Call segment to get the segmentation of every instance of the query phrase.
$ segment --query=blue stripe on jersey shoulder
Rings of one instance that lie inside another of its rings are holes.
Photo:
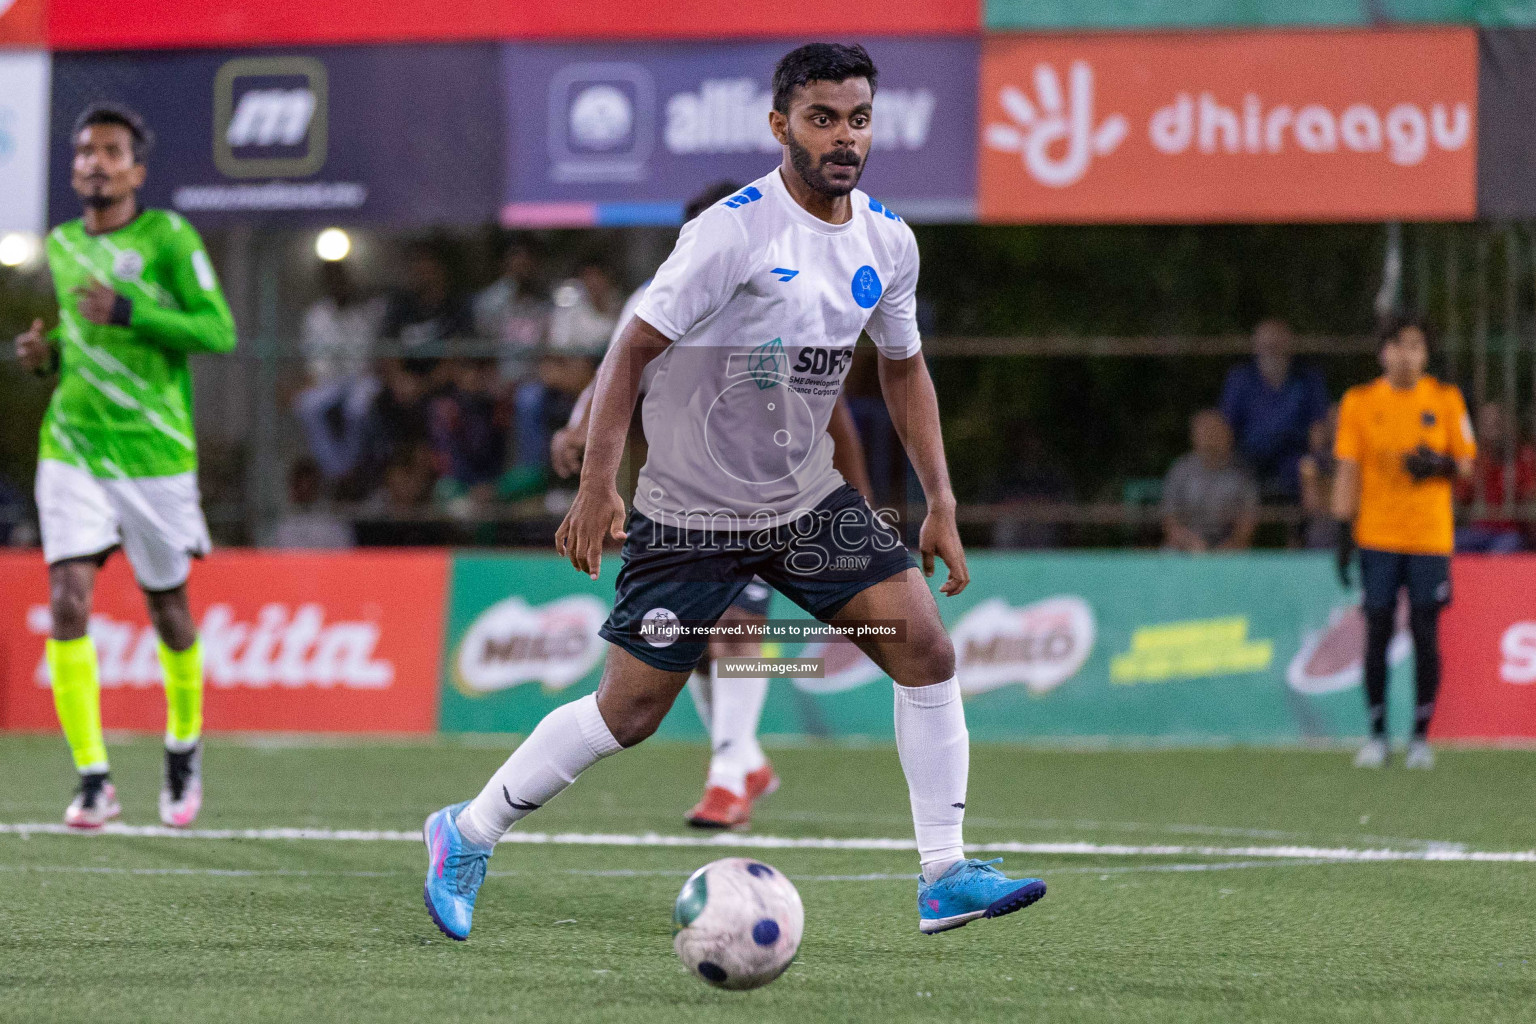
[[[873,197],[869,197],[869,208],[876,213],[883,214],[886,218],[900,222],[903,219],[893,211],[887,208]]]
[[[723,201],[723,205],[735,209],[756,201],[763,197],[761,191],[756,187],[748,186],[739,193]]]

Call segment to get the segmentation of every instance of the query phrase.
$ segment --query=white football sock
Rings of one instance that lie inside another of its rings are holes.
[[[456,824],[467,840],[480,845],[491,845],[498,841],[514,823],[540,807],[569,786],[584,769],[621,749],[602,717],[593,693],[551,711],[497,771],[478,796],[457,817]]]
[[[687,689],[692,699],[700,720],[708,733],[712,728],[712,688],[710,676],[696,668],[690,673],[687,683]]]
[[[711,683],[713,710],[710,730],[712,751],[708,785],[724,787],[738,796],[745,795],[747,774],[764,766],[766,760],[757,738],[758,726],[769,683],[768,679],[733,678],[721,681],[716,674],[715,662],[711,662]]]
[[[968,774],[968,735],[957,677],[941,683],[922,687],[895,686],[895,733],[900,761],[907,780],[917,844],[925,880],[934,881],[964,856],[962,833]]]

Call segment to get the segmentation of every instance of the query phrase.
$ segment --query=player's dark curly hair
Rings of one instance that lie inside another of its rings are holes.
[[[851,78],[862,77],[868,80],[872,96],[877,86],[878,72],[868,52],[859,44],[848,45],[827,43],[812,43],[800,47],[785,55],[777,64],[773,77],[773,108],[787,115],[794,90],[817,81],[841,82]]]
[[[103,101],[89,104],[75,120],[72,138],[77,138],[85,128],[95,125],[118,125],[128,130],[132,138],[133,155],[136,163],[144,163],[154,144],[154,135],[140,114],[125,105],[113,102]]]
[[[717,203],[739,191],[741,187],[737,182],[723,180],[707,187],[694,196],[684,208],[684,221],[690,221]]]
[[[1386,315],[1379,320],[1375,334],[1376,346],[1378,350],[1382,347],[1395,341],[1403,331],[1412,328],[1418,329],[1423,335],[1429,348],[1433,351],[1435,340],[1434,333],[1424,318],[1408,312],[1396,311]]]

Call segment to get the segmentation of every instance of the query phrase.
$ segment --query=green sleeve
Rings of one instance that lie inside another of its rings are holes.
[[[225,353],[233,350],[236,343],[234,322],[201,239],[190,225],[183,222],[169,233],[164,259],[168,261],[158,270],[163,286],[176,300],[181,309],[166,308],[144,297],[133,303],[129,326],[162,346],[176,351]]]

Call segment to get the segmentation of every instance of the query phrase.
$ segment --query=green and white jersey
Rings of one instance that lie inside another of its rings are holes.
[[[60,324],[51,335],[60,349],[60,377],[41,427],[39,458],[67,462],[104,478],[158,477],[194,471],[197,465],[188,354],[194,352],[230,352],[235,346],[234,322],[196,229],[174,212],[147,209],[123,227],[100,236],[87,233],[80,219],[60,225],[48,235],[47,254],[60,308]],[[80,316],[75,289],[100,281],[131,302],[130,326],[98,325]]]

